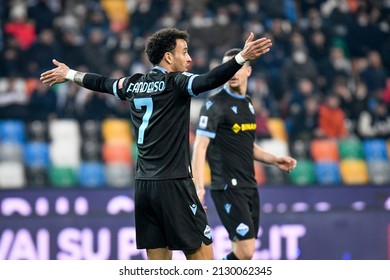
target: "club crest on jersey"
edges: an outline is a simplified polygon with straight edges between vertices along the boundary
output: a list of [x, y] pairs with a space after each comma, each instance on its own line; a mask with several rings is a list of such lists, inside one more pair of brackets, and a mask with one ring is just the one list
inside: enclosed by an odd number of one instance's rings
[[238, 110], [237, 106], [232, 106], [231, 108], [234, 113], [237, 114]]
[[241, 224], [240, 223], [236, 229], [236, 233], [240, 235], [240, 236], [244, 236], [248, 233], [249, 229], [249, 228], [246, 224], [242, 223]]
[[200, 116], [199, 124], [199, 128], [204, 129], [207, 127], [208, 120], [208, 116], [201, 115], [203, 116]]
[[205, 236], [209, 239], [211, 239], [212, 235], [211, 237], [211, 229], [207, 224], [206, 227], [204, 231], [204, 236]]
[[253, 115], [255, 114], [255, 111], [253, 106], [250, 102], [249, 104], [249, 108]]

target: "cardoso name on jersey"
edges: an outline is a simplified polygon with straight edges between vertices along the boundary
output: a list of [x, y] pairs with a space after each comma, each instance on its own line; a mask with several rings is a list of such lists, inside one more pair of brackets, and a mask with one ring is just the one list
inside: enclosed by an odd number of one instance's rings
[[127, 92], [138, 93], [143, 93], [160, 92], [164, 90], [165, 88], [165, 82], [163, 81], [156, 81], [152, 82], [144, 82], [130, 83], [127, 89]]

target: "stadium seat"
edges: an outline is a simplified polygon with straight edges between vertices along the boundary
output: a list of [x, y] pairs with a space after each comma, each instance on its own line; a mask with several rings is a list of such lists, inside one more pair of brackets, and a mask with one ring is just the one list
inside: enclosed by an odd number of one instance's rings
[[23, 121], [19, 120], [1, 120], [0, 123], [0, 142], [10, 142], [15, 143], [24, 144], [26, 139], [26, 131], [25, 124]]
[[337, 184], [341, 183], [340, 170], [338, 161], [319, 161], [321, 162], [316, 162], [315, 165], [317, 181], [320, 184], [327, 184], [325, 185], [333, 184]]
[[81, 149], [81, 156], [83, 161], [89, 161], [87, 162], [94, 161], [102, 161], [102, 143], [95, 140], [89, 140], [91, 139], [83, 141]]
[[79, 182], [81, 186], [81, 187], [90, 188], [102, 187], [105, 186], [106, 182], [104, 166], [102, 163], [98, 162], [82, 162], [79, 169]]
[[341, 159], [363, 159], [364, 157], [363, 150], [363, 146], [361, 140], [357, 138], [345, 138], [347, 139], [342, 139], [338, 140], [338, 144], [339, 154]]
[[282, 140], [286, 142], [288, 142], [288, 136], [284, 120], [280, 118], [269, 118], [267, 121], [267, 126], [273, 139], [277, 139]]
[[65, 141], [63, 142], [55, 141], [50, 144], [49, 148], [50, 156], [50, 160], [52, 164], [56, 166], [69, 167], [75, 167], [75, 168], [79, 166], [81, 161], [81, 155], [80, 148], [76, 142], [69, 141], [69, 142]]
[[45, 142], [27, 142], [25, 146], [24, 153], [24, 161], [27, 167], [41, 167], [48, 168], [50, 164], [49, 148], [49, 144]]
[[117, 33], [127, 29], [128, 27], [128, 22], [131, 15], [129, 12], [127, 1], [123, 0], [109, 1], [111, 0], [104, 0], [100, 1], [103, 9], [109, 20], [110, 26], [110, 30], [111, 30], [115, 33]]
[[367, 166], [366, 162], [363, 160], [345, 159], [347, 160], [341, 160], [340, 163], [340, 172], [343, 183], [348, 184], [367, 184], [369, 181]]
[[[271, 153], [282, 156], [287, 156], [290, 154], [287, 142], [283, 140], [279, 139], [264, 139], [257, 142], [258, 145], [263, 149]], [[268, 165], [264, 165], [264, 171], [266, 180], [266, 184], [273, 185], [284, 185], [288, 183], [287, 173], [282, 171], [278, 167]]]
[[18, 143], [12, 142], [3, 142], [5, 143], [0, 143], [0, 162], [10, 162], [8, 161], [15, 162], [23, 162], [23, 145]]
[[132, 142], [132, 137], [130, 129], [130, 124], [128, 120], [122, 119], [115, 119], [111, 118], [113, 119], [105, 119], [102, 123], [102, 130], [103, 140], [106, 144], [107, 142], [126, 143], [131, 144]]
[[26, 167], [26, 171], [27, 183], [28, 187], [35, 188], [44, 188], [48, 186], [49, 186], [48, 172], [48, 168], [44, 167], [39, 167], [33, 166], [31, 167]]
[[133, 184], [133, 174], [134, 172], [131, 166], [127, 164], [121, 163], [109, 163], [105, 165], [106, 182], [109, 187], [120, 188], [131, 187], [129, 186]]
[[52, 142], [74, 142], [79, 143], [81, 138], [80, 131], [79, 123], [74, 119], [54, 119], [56, 120], [52, 120], [49, 124], [49, 135]]
[[290, 142], [290, 148], [291, 154], [294, 158], [299, 159], [307, 159], [311, 158], [310, 151], [310, 141], [298, 139], [297, 140]]
[[29, 141], [48, 142], [48, 126], [46, 122], [37, 120], [35, 120], [26, 124], [27, 130], [27, 138]]
[[290, 154], [287, 142], [283, 141], [285, 140], [277, 139], [264, 139], [257, 142], [258, 145], [265, 150], [271, 153], [282, 156], [286, 156], [290, 155]]
[[338, 161], [339, 159], [339, 154], [337, 141], [332, 139], [313, 139], [311, 142], [310, 146], [311, 156], [314, 161]]
[[300, 159], [302, 160], [298, 160], [297, 165], [291, 172], [288, 176], [290, 180], [291, 183], [297, 185], [308, 185], [315, 184], [316, 182], [316, 175], [313, 161], [310, 159]]
[[369, 160], [371, 161], [367, 161], [367, 165], [369, 177], [370, 182], [376, 185], [389, 185], [390, 183], [390, 162], [386, 160]]
[[81, 131], [83, 138], [84, 141], [94, 141], [101, 142], [103, 141], [102, 134], [102, 130], [101, 126], [102, 126], [101, 122], [96, 120], [87, 120], [82, 123], [81, 127]]
[[49, 180], [52, 185], [57, 188], [68, 188], [75, 187], [78, 183], [78, 178], [76, 169], [72, 167], [51, 166], [49, 169]]
[[364, 139], [363, 142], [363, 147], [365, 159], [369, 161], [370, 160], [388, 160], [387, 144], [385, 139], [379, 138], [375, 138], [373, 139]]
[[131, 153], [132, 147], [133, 146], [128, 143], [112, 142], [108, 142], [103, 144], [102, 148], [102, 152], [103, 160], [106, 163], [121, 163], [132, 164], [132, 157]]
[[272, 185], [276, 186], [278, 185], [280, 186], [285, 185], [289, 183], [288, 177], [288, 173], [281, 170], [275, 166], [271, 165], [264, 165], [265, 176], [266, 180], [266, 185]]
[[26, 178], [23, 163], [19, 162], [4, 162], [0, 163], [0, 188], [5, 189], [16, 189], [23, 188], [26, 184]]

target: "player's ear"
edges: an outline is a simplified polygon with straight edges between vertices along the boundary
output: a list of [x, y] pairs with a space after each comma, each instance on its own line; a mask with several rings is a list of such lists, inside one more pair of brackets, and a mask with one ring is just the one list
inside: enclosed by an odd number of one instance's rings
[[165, 59], [168, 64], [172, 64], [173, 62], [173, 54], [170, 52], [166, 52], [164, 55], [163, 59]]
[[247, 66], [247, 69], [246, 69], [248, 77], [251, 75], [252, 71], [252, 67], [251, 66]]

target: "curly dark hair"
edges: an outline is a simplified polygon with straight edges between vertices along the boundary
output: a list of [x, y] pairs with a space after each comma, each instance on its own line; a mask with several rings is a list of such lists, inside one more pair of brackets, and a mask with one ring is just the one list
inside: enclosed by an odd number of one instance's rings
[[175, 28], [164, 28], [149, 37], [146, 44], [145, 51], [147, 55], [150, 62], [154, 65], [156, 65], [160, 63], [165, 53], [173, 50], [176, 46], [176, 39], [181, 39], [185, 40], [188, 44], [190, 35], [186, 31], [182, 31]]

